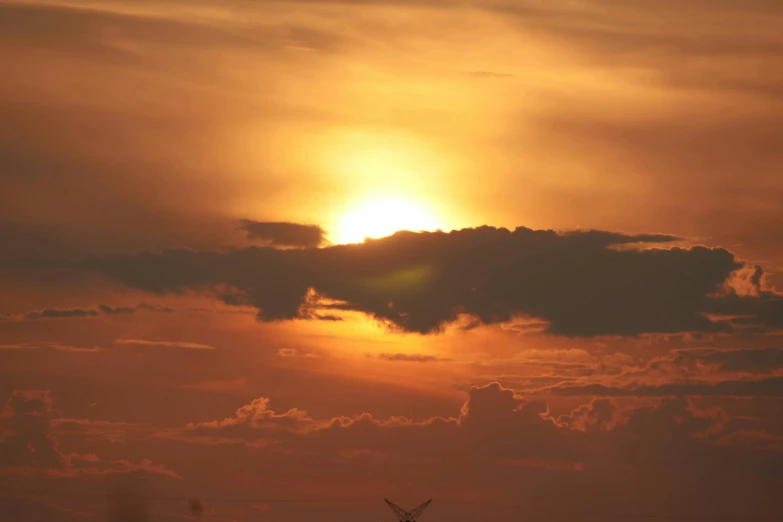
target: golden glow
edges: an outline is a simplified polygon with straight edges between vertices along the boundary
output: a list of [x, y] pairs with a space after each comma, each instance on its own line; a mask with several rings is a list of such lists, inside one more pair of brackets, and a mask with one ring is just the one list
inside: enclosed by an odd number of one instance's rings
[[430, 211], [422, 205], [412, 200], [395, 197], [386, 197], [365, 201], [342, 216], [330, 238], [333, 243], [354, 243], [363, 242], [365, 238], [378, 238], [387, 236], [401, 230], [422, 231], [432, 231], [443, 228], [438, 218]]

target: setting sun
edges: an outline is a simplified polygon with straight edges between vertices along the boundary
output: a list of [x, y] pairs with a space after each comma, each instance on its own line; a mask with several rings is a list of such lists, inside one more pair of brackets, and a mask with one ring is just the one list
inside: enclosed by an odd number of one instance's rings
[[369, 199], [351, 209], [338, 220], [337, 226], [331, 238], [334, 243], [356, 243], [363, 242], [365, 238], [378, 238], [390, 235], [397, 231], [403, 230], [420, 231], [431, 231], [443, 228], [442, 224], [434, 214], [422, 205], [412, 200], [401, 198], [390, 198]]

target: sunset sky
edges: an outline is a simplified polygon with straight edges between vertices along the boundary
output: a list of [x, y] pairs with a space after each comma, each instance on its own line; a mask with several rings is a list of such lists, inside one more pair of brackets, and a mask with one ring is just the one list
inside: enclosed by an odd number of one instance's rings
[[[783, 1], [759, 0], [0, 0], [0, 521], [395, 522], [384, 497], [409, 509], [433, 497], [420, 522], [635, 520], [782, 520], [783, 477]], [[118, 515], [105, 495], [115, 490], [126, 496]]]

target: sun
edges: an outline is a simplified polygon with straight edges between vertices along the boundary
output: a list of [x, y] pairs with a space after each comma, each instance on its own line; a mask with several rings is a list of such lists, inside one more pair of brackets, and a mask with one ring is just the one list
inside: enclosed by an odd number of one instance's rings
[[444, 228], [437, 216], [423, 205], [411, 199], [400, 197], [383, 197], [364, 201], [344, 214], [338, 221], [331, 239], [334, 243], [342, 244], [363, 242], [367, 238], [378, 238], [388, 236], [400, 230], [421, 231], [432, 231]]

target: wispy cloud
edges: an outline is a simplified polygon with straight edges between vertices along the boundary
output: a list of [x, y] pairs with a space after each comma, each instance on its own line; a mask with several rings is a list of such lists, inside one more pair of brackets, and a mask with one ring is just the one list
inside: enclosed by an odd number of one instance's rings
[[105, 350], [99, 346], [87, 347], [81, 347], [69, 345], [57, 344], [49, 344], [49, 347], [55, 350], [60, 351], [68, 352], [91, 353], [95, 353], [100, 352]]
[[140, 339], [115, 339], [115, 344], [144, 346], [167, 347], [200, 350], [212, 350], [216, 349], [214, 346], [198, 343], [182, 341], [156, 341]]
[[282, 357], [290, 357], [311, 358], [315, 358], [319, 357], [317, 354], [306, 352], [293, 348], [282, 348], [278, 350], [278, 355]]
[[31, 320], [49, 318], [59, 318], [82, 317], [97, 316], [99, 313], [95, 310], [77, 308], [75, 309], [53, 309], [31, 310], [21, 315], [23, 319]]
[[104, 351], [104, 348], [99, 346], [85, 347], [66, 344], [62, 344], [58, 342], [44, 341], [39, 342], [24, 342], [16, 344], [8, 344], [0, 345], [0, 350], [37, 350], [43, 348], [47, 348], [55, 351], [81, 353], [95, 353]]
[[407, 362], [418, 362], [422, 363], [427, 362], [452, 362], [454, 359], [447, 358], [443, 358], [431, 355], [419, 354], [393, 353], [382, 353], [377, 355], [369, 354], [365, 354], [370, 358], [375, 358], [388, 361]]
[[0, 350], [19, 350], [36, 349], [37, 347], [29, 345], [23, 343], [21, 344], [4, 344], [0, 345]]
[[15, 322], [45, 319], [95, 317], [99, 315], [113, 315], [132, 314], [138, 311], [171, 312], [175, 312], [172, 308], [156, 304], [140, 303], [135, 306], [119, 306], [115, 307], [103, 304], [98, 305], [96, 308], [70, 308], [66, 309], [54, 308], [46, 308], [38, 310], [30, 310], [26, 312], [15, 314], [0, 314], [0, 322]]

